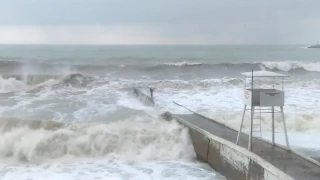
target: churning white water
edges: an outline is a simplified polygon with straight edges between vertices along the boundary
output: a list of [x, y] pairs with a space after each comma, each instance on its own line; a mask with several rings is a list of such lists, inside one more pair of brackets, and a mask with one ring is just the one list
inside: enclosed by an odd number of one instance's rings
[[[195, 155], [186, 129], [173, 122], [167, 122], [158, 117], [159, 110], [144, 105], [132, 94], [132, 87], [153, 87], [157, 107], [177, 113], [190, 113], [189, 111], [175, 105], [172, 100], [191, 109], [235, 128], [239, 126], [243, 107], [242, 98], [242, 81], [239, 73], [253, 70], [269, 70], [291, 75], [285, 82], [286, 97], [285, 114], [291, 147], [313, 157], [319, 157], [320, 145], [313, 142], [320, 134], [320, 117], [319, 110], [320, 80], [319, 52], [299, 46], [130, 46], [43, 46], [23, 45], [11, 46], [1, 45], [0, 53], [0, 179], [174, 179], [224, 179], [220, 175], [205, 165], [195, 161]], [[263, 138], [270, 139], [271, 118], [267, 115], [263, 115], [262, 122]], [[276, 116], [277, 143], [284, 143], [280, 117]], [[248, 130], [248, 121], [248, 115], [245, 120], [245, 130]]]
[[0, 130], [0, 179], [186, 179], [223, 179], [223, 177], [212, 170], [208, 165], [197, 162], [195, 158], [195, 153], [187, 129], [175, 122], [169, 122], [159, 118], [156, 110], [140, 103], [128, 88], [118, 81], [113, 82], [97, 77], [85, 77], [81, 75], [73, 75], [55, 78], [51, 78], [37, 84], [33, 84], [29, 82], [12, 78], [1, 78], [2, 82]]

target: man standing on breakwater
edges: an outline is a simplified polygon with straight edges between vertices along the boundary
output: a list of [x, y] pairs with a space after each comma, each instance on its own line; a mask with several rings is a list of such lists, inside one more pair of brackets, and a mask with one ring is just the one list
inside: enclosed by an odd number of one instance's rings
[[150, 92], [150, 96], [152, 99], [153, 100], [154, 99], [153, 96], [154, 89], [151, 87], [149, 87]]

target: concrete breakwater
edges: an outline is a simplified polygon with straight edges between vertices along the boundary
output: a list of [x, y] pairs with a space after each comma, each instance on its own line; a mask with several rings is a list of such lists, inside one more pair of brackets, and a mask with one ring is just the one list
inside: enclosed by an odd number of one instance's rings
[[140, 101], [146, 105], [151, 106], [153, 106], [155, 103], [153, 99], [149, 96], [147, 95], [139, 89], [137, 88], [133, 88], [133, 91], [137, 97], [138, 97]]
[[174, 119], [188, 128], [189, 132], [198, 160], [208, 163], [211, 167], [224, 176], [228, 179], [233, 180], [294, 180], [291, 177], [275, 167], [260, 157], [244, 148], [237, 145], [231, 142], [219, 137], [212, 134], [174, 115], [167, 111], [165, 114], [166, 119]]
[[[197, 155], [198, 160], [208, 163], [211, 167], [224, 176], [228, 179], [233, 180], [293, 180], [293, 178], [259, 156], [236, 144], [206, 131], [200, 128], [178, 116], [169, 112], [165, 112], [161, 116], [167, 120], [175, 120], [189, 129], [190, 136], [193, 143], [194, 149]], [[151, 98], [142, 91], [134, 87], [133, 91], [139, 98], [143, 103], [150, 105], [154, 105], [155, 103], [153, 98]]]

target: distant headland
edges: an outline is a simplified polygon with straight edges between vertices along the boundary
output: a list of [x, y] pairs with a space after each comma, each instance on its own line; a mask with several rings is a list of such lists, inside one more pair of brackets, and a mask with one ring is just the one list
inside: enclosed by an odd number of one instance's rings
[[320, 45], [318, 40], [316, 45], [312, 45], [307, 48], [320, 48]]

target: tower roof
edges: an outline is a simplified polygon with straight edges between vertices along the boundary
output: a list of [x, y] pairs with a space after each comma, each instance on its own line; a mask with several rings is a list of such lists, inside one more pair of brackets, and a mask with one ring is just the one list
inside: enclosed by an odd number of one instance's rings
[[[288, 75], [286, 75], [282, 74], [269, 71], [253, 71], [253, 77], [288, 77]], [[243, 72], [245, 73], [240, 73], [245, 76], [250, 77], [252, 76], [252, 72]]]

